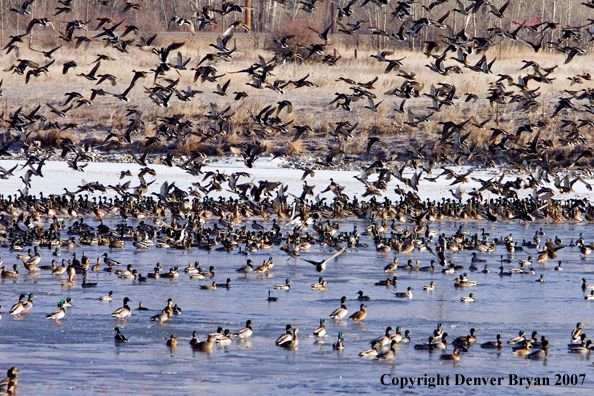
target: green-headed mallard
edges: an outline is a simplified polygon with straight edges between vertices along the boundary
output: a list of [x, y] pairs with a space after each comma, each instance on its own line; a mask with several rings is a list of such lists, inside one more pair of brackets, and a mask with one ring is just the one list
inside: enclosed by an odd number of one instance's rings
[[590, 295], [586, 295], [584, 298], [586, 299], [584, 300], [594, 300], [594, 290], [592, 290]]
[[431, 284], [427, 286], [423, 286], [423, 290], [428, 291], [434, 291], [435, 289], [435, 282], [433, 281], [429, 283]]
[[528, 359], [537, 360], [541, 360], [545, 359], [548, 355], [548, 349], [549, 345], [551, 345], [549, 341], [548, 340], [544, 340], [543, 342], [542, 349], [537, 350], [532, 352], [525, 357]]
[[233, 335], [237, 337], [241, 338], [245, 340], [253, 334], [253, 330], [251, 326], [251, 325], [255, 324], [250, 320], [246, 320], [246, 326]]
[[278, 344], [276, 344], [284, 348], [292, 349], [297, 347], [299, 343], [298, 334], [301, 331], [297, 328], [293, 328], [293, 332], [292, 339], [282, 343]]
[[230, 336], [232, 334], [230, 330], [226, 329], [225, 329], [223, 333], [223, 336], [217, 338], [216, 341], [217, 344], [220, 345], [224, 346], [229, 345], [232, 343], [232, 340]]
[[128, 342], [128, 340], [125, 335], [124, 336], [121, 332], [121, 329], [118, 327], [116, 327], [111, 330], [116, 332], [116, 334], [114, 337], [115, 344], [116, 343], [124, 343]]
[[585, 290], [590, 290], [594, 289], [594, 284], [587, 284], [587, 282], [585, 278], [583, 278], [581, 279], [582, 283], [582, 289]]
[[275, 284], [274, 289], [289, 290], [290, 290], [290, 283], [292, 282], [291, 280], [287, 278], [284, 285], [276, 285]]
[[337, 319], [342, 322], [342, 318], [346, 316], [348, 313], [347, 306], [346, 308], [345, 302], [350, 300], [346, 297], [344, 295], [341, 299], [341, 307], [332, 312], [329, 316], [329, 317], [333, 319]]
[[[72, 301], [73, 301], [71, 297], [67, 297], [65, 301], [62, 305], [65, 307], [72, 307]], [[57, 304], [58, 308], [60, 307], [60, 303]]]
[[28, 297], [28, 300], [23, 303], [23, 307], [24, 309], [23, 313], [30, 313], [28, 312], [33, 306], [33, 298], [36, 297], [33, 293], [30, 293]]
[[333, 349], [336, 350], [344, 350], [345, 346], [344, 345], [343, 339], [343, 335], [340, 331], [338, 334], [338, 338], [336, 342], [336, 343], [333, 344]]
[[84, 276], [83, 281], [81, 287], [84, 288], [93, 288], [97, 287], [97, 283], [91, 283], [87, 282], [87, 278], [85, 277]]
[[539, 279], [536, 280], [536, 282], [543, 283], [545, 282], [545, 275], [543, 274], [541, 274]]
[[526, 338], [526, 333], [522, 330], [520, 330], [517, 337], [514, 337], [508, 341], [508, 344], [515, 344], [525, 340]]
[[325, 319], [320, 319], [320, 326], [314, 330], [313, 334], [321, 339], [326, 333], [326, 329], [324, 323], [325, 323]]
[[415, 350], [428, 350], [430, 351], [436, 349], [434, 339], [434, 337], [430, 336], [429, 338], [428, 336], [428, 340], [427, 344], [416, 344], [414, 347]]
[[117, 318], [121, 321], [125, 320], [126, 317], [130, 317], [132, 313], [131, 314], [131, 310], [128, 305], [129, 304], [127, 303], [132, 301], [127, 297], [126, 296], [123, 300], [123, 307], [119, 308], [110, 315]]
[[379, 281], [374, 284], [376, 286], [386, 286], [384, 287], [396, 286], [396, 284], [398, 279], [395, 275], [392, 279], [389, 278], [383, 281]]
[[573, 330], [571, 335], [572, 339], [572, 343], [577, 343], [580, 337], [583, 333], [583, 327], [586, 327], [580, 322], [579, 321], [576, 325], [576, 328]]
[[192, 338], [189, 343], [192, 347], [193, 346], [201, 341], [199, 339], [197, 336], [197, 332], [195, 331], [193, 331]]
[[366, 309], [365, 311], [366, 306], [365, 304], [361, 304], [360, 306], [360, 310], [356, 312], [349, 317], [349, 320], [353, 320], [357, 322], [355, 323], [361, 323], [361, 321], [367, 316]]
[[248, 259], [247, 262], [246, 266], [240, 268], [235, 271], [238, 273], [240, 273], [245, 275], [246, 278], [248, 273], [255, 271], [254, 270], [252, 263], [252, 260]]
[[467, 303], [471, 302], [475, 302], [475, 295], [473, 293], [469, 293], [471, 294], [467, 297], [462, 297], [461, 300], [462, 302]]
[[312, 290], [317, 291], [323, 291], [323, 292], [327, 291], [327, 281], [322, 277], [320, 277], [318, 283], [315, 283], [311, 285]]
[[134, 268], [132, 264], [128, 264], [126, 269], [120, 270], [115, 271], [115, 274], [119, 277], [132, 276], [132, 271]]
[[16, 264], [14, 264], [12, 268], [14, 269], [12, 271], [4, 269], [5, 268], [0, 268], [1, 272], [0, 271], [0, 276], [4, 277], [15, 278], [13, 277], [18, 277], [19, 273], [17, 269], [20, 267]]
[[46, 316], [46, 319], [54, 319], [56, 323], [62, 323], [58, 320], [64, 317], [66, 313], [64, 307], [64, 301], [63, 299], [60, 303], [60, 309], [56, 311], [55, 311], [50, 314]]
[[229, 278], [227, 278], [226, 283], [218, 283], [215, 285], [219, 288], [223, 288], [230, 289], [232, 280]]

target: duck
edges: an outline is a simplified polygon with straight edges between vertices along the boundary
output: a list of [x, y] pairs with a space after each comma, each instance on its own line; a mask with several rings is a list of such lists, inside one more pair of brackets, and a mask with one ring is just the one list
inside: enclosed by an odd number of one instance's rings
[[178, 266], [174, 266], [174, 267], [169, 269], [169, 271], [161, 275], [160, 276], [164, 278], [172, 279], [176, 279], [179, 278], [179, 274], [178, 270], [179, 268]]
[[215, 337], [213, 336], [209, 336], [206, 341], [199, 341], [193, 344], [192, 346], [193, 350], [197, 351], [210, 352], [215, 341]]
[[269, 289], [268, 294], [268, 296], [267, 301], [270, 302], [274, 302], [278, 301], [278, 298], [277, 297], [273, 297], [271, 296], [271, 292]]
[[56, 323], [62, 323], [58, 320], [63, 318], [66, 314], [64, 306], [64, 300], [61, 300], [60, 305], [60, 309], [56, 311], [55, 311], [50, 314], [46, 316], [46, 319], [54, 319]]
[[240, 268], [235, 271], [238, 273], [240, 273], [245, 275], [246, 278], [248, 274], [254, 271], [253, 265], [252, 264], [252, 260], [248, 259], [247, 262], [246, 266]]
[[115, 271], [115, 274], [119, 277], [132, 276], [132, 270], [135, 268], [130, 264], [129, 264], [126, 269], [120, 270]]
[[170, 320], [172, 309], [166, 308], [160, 313], [150, 318], [151, 321], [158, 321], [162, 325], [164, 321]]
[[491, 271], [488, 270], [488, 265], [485, 265], [483, 270], [480, 272], [487, 274]]
[[440, 360], [444, 360], [458, 362], [460, 359], [459, 353], [459, 349], [455, 348], [452, 354], [443, 354], [440, 356]]
[[294, 328], [293, 331], [292, 339], [282, 343], [278, 344], [280, 346], [284, 348], [293, 349], [297, 347], [299, 343], [298, 334], [301, 331], [297, 328]]
[[83, 281], [81, 287], [84, 288], [93, 288], [97, 287], [97, 283], [91, 283], [87, 282], [87, 278], [85, 277], [84, 276]]
[[416, 344], [414, 347], [415, 350], [427, 350], [431, 351], [435, 349], [436, 349], [436, 345], [435, 340], [433, 336], [429, 336], [431, 337], [428, 337], [428, 342], [425, 344]]
[[217, 288], [217, 282], [215, 281], [210, 285], [203, 285], [199, 286], [199, 289], [204, 290], [216, 290]]
[[118, 327], [116, 327], [111, 330], [116, 332], [116, 334], [114, 337], [115, 344], [116, 343], [127, 343], [128, 341], [127, 337], [121, 333], [121, 329]]
[[499, 267], [500, 271], [499, 276], [503, 277], [506, 276], [512, 276], [512, 272], [504, 272], [504, 267], [502, 266]]
[[579, 342], [580, 338], [580, 336], [584, 333], [583, 331], [583, 327], [586, 327], [580, 322], [579, 321], [576, 325], [576, 327], [572, 332], [571, 336], [572, 340], [571, 341], [572, 343], [576, 343]]
[[366, 305], [361, 303], [360, 310], [356, 312], [349, 317], [349, 320], [353, 320], [357, 322], [355, 323], [361, 323], [361, 322], [367, 315], [366, 309], [365, 311]]
[[509, 344], [516, 344], [526, 339], [526, 333], [522, 330], [520, 330], [517, 337], [514, 337], [507, 342]]
[[21, 294], [19, 297], [19, 301], [10, 308], [9, 314], [14, 316], [17, 317], [21, 318], [21, 313], [25, 312], [24, 311], [24, 304], [22, 300], [27, 296], [25, 294]]
[[341, 307], [332, 312], [329, 316], [329, 317], [333, 319], [338, 319], [340, 322], [348, 313], [348, 311], [345, 302], [350, 300], [345, 296], [344, 295], [341, 299]]
[[400, 339], [399, 343], [410, 343], [411, 341], [410, 336], [410, 332], [409, 330], [405, 330], [405, 333], [401, 340]]
[[198, 337], [197, 336], [197, 332], [195, 331], [193, 331], [192, 338], [189, 343], [192, 346], [200, 342]]
[[65, 280], [61, 282], [61, 286], [66, 287], [71, 287], [74, 285], [74, 281], [75, 277], [74, 275], [70, 275], [68, 278], [68, 280]]
[[222, 336], [217, 338], [215, 341], [216, 341], [217, 345], [219, 345], [224, 346], [229, 345], [232, 343], [232, 339], [228, 336], [231, 334], [231, 331], [227, 329], [225, 329]]
[[[372, 341], [372, 345], [375, 343], [381, 344], [379, 345], [384, 346], [389, 345], [392, 340], [392, 336], [390, 332], [395, 330], [391, 327], [387, 327], [385, 331], [385, 335], [382, 336]], [[400, 340], [396, 340], [397, 342]]]
[[30, 313], [28, 312], [33, 306], [33, 298], [36, 297], [33, 293], [30, 293], [28, 296], [28, 300], [23, 303], [23, 313]]
[[563, 270], [562, 265], [562, 261], [559, 261], [557, 266], [555, 266], [554, 270], [557, 271], [561, 271]]
[[543, 342], [542, 349], [537, 350], [532, 352], [526, 356], [527, 359], [536, 360], [542, 360], [547, 358], [548, 354], [548, 349], [549, 345], [551, 345], [549, 341], [548, 340], [544, 340]]
[[434, 338], [434, 348], [437, 349], [447, 349], [447, 340], [446, 338], [450, 336], [448, 333], [443, 333], [441, 339], [439, 340], [435, 340]]
[[374, 284], [376, 286], [384, 286], [386, 287], [395, 286], [397, 282], [396, 282], [398, 279], [395, 275], [392, 279], [388, 278], [388, 279], [383, 281], [379, 281]]
[[427, 286], [423, 286], [423, 290], [428, 291], [434, 291], [435, 289], [435, 282], [433, 281], [429, 283], [431, 284]]
[[364, 291], [359, 291], [357, 292], [358, 296], [357, 300], [364, 301], [369, 301], [370, 299], [370, 297], [364, 295], [363, 292]]
[[359, 353], [359, 357], [362, 357], [368, 359], [377, 357], [381, 350], [381, 345], [377, 343], [372, 343], [372, 348], [368, 349], [365, 350]]
[[592, 290], [590, 295], [586, 295], [584, 298], [586, 299], [584, 300], [594, 300], [594, 290]]
[[333, 349], [336, 350], [344, 350], [345, 346], [344, 345], [343, 339], [343, 335], [340, 331], [338, 334], [338, 338], [336, 342], [336, 343], [333, 344]]
[[174, 335], [170, 335], [170, 337], [166, 342], [166, 346], [172, 348], [173, 348], [177, 347], [178, 343], [177, 339]]
[[390, 345], [390, 349], [384, 352], [380, 353], [377, 354], [376, 359], [379, 360], [385, 361], [389, 361], [393, 360], [396, 354], [396, 351], [395, 346], [397, 343], [396, 341], [392, 341]]
[[236, 333], [233, 335], [240, 338], [244, 340], [248, 338], [253, 334], [253, 330], [251, 326], [255, 323], [250, 320], [247, 320], [246, 323], [245, 327], [240, 330]]
[[111, 316], [118, 318], [121, 321], [125, 320], [126, 317], [130, 317], [132, 315], [131, 310], [128, 305], [128, 302], [133, 302], [127, 297], [126, 296], [123, 300], [123, 306], [112, 313]]
[[538, 279], [534, 282], [544, 283], [545, 281], [545, 275], [543, 274], [541, 274], [539, 279]]
[[315, 291], [323, 291], [323, 292], [327, 291], [327, 281], [322, 277], [320, 277], [317, 283], [315, 283], [311, 285], [311, 289]]
[[208, 271], [203, 271], [199, 266], [200, 273], [207, 277], [214, 277], [215, 275], [215, 274], [214, 270], [217, 269], [213, 266], [210, 266]]
[[18, 268], [21, 268], [16, 264], [15, 263], [12, 267], [13, 269], [12, 271], [1, 268], [0, 267], [1, 273], [0, 271], [0, 276], [4, 278], [14, 278], [19, 276]]
[[503, 344], [501, 340], [501, 338], [502, 338], [500, 334], [497, 334], [496, 339], [496, 341], [491, 341], [481, 344], [481, 348], [486, 349], [501, 349], [503, 348]]
[[291, 280], [287, 278], [284, 285], [276, 285], [275, 284], [274, 289], [286, 290], [290, 290], [290, 283], [292, 282]]
[[142, 302], [139, 302], [139, 306], [138, 306], [137, 310], [142, 311], [149, 311], [150, 309], [143, 306]]
[[320, 326], [313, 331], [313, 334], [320, 339], [326, 334], [325, 321], [325, 319], [320, 319]]
[[398, 298], [403, 298], [412, 299], [413, 296], [412, 293], [413, 288], [412, 287], [408, 287], [407, 292], [403, 293], [404, 292], [394, 293], [394, 295]]
[[525, 356], [529, 355], [532, 351], [530, 350], [531, 344], [530, 342], [526, 342], [523, 347], [513, 350], [512, 354], [516, 356]]
[[587, 282], [585, 278], [583, 278], [581, 279], [582, 283], [582, 290], [590, 290], [594, 289], [594, 284], [587, 284]]
[[276, 345], [280, 345], [288, 341], [292, 340], [293, 334], [291, 333], [291, 329], [293, 329], [293, 326], [289, 324], [287, 324], [285, 333], [279, 337], [277, 339], [275, 342]]
[[475, 302], [475, 295], [473, 293], [469, 293], [471, 294], [467, 297], [463, 297], [462, 296], [461, 301], [465, 303], [471, 302]]
[[[72, 301], [73, 301], [71, 297], [67, 297], [65, 302], [63, 304], [64, 307], [72, 307]], [[58, 303], [57, 306], [60, 307], [60, 303]]]

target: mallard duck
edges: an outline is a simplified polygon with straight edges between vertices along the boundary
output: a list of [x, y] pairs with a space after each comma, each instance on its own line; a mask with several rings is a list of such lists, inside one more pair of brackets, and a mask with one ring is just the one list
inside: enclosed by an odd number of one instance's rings
[[584, 339], [588, 337], [583, 337], [582, 343], [580, 344], [569, 344], [568, 347], [568, 352], [570, 353], [583, 354], [590, 353], [591, 351], [591, 347], [592, 341], [590, 340], [589, 339], [586, 343]]
[[[374, 343], [378, 343], [382, 346], [389, 345], [392, 340], [392, 336], [390, 332], [395, 330], [391, 327], [387, 327], [384, 335], [372, 341], [372, 346]], [[398, 342], [400, 340], [394, 339]]]
[[293, 325], [287, 324], [285, 333], [278, 338], [275, 342], [276, 345], [280, 345], [284, 343], [292, 341], [293, 335], [290, 330], [293, 329]]
[[438, 323], [433, 333], [433, 338], [435, 339], [439, 339], [443, 336], [444, 332], [442, 323]]
[[67, 268], [66, 261], [64, 260], [62, 260], [62, 262], [61, 266], [56, 268], [52, 271], [52, 275], [60, 275], [65, 272], [66, 272]]
[[91, 268], [92, 271], [99, 272], [101, 269], [101, 265], [100, 263], [101, 259], [99, 258], [97, 258], [97, 263], [93, 266]]
[[364, 295], [363, 292], [364, 291], [359, 291], [357, 292], [358, 296], [357, 300], [364, 301], [369, 301], [370, 299], [370, 297]]
[[512, 354], [516, 356], [525, 356], [529, 355], [532, 351], [530, 350], [531, 344], [530, 342], [526, 342], [523, 347], [513, 350]]
[[9, 310], [10, 315], [21, 318], [21, 313], [25, 312], [24, 311], [24, 304], [22, 301], [26, 296], [25, 294], [21, 294], [19, 297], [19, 301], [11, 307], [10, 312]]
[[160, 313], [150, 318], [152, 319], [149, 320], [154, 321], [159, 321], [160, 324], [163, 324], [164, 321], [170, 320], [171, 314], [172, 313], [171, 310], [166, 308]]
[[386, 287], [395, 286], [397, 282], [398, 279], [395, 275], [392, 279], [388, 278], [387, 280], [383, 281], [379, 281], [374, 284], [376, 286], [384, 286]]
[[61, 281], [61, 286], [66, 287], [71, 287], [74, 285], [74, 281], [75, 277], [74, 275], [69, 275], [68, 280]]
[[252, 260], [248, 259], [247, 262], [246, 266], [240, 268], [235, 271], [238, 273], [240, 273], [245, 275], [246, 278], [248, 273], [255, 271], [254, 270], [252, 263]]
[[84, 276], [83, 281], [81, 287], [84, 288], [93, 288], [97, 287], [97, 283], [91, 283], [87, 282], [87, 278], [85, 277]]
[[336, 342], [336, 343], [333, 344], [333, 349], [336, 350], [344, 350], [345, 346], [344, 345], [343, 339], [343, 335], [340, 331], [338, 334], [338, 338]]
[[215, 341], [215, 337], [213, 336], [209, 336], [206, 341], [201, 341], [197, 342], [192, 345], [193, 350], [197, 351], [210, 352]]
[[582, 289], [585, 290], [590, 290], [594, 289], [594, 284], [587, 284], [587, 282], [585, 278], [583, 278], [581, 279], [582, 283]]
[[536, 282], [543, 283], [545, 282], [545, 275], [543, 274], [541, 274], [539, 279], [536, 280]]
[[453, 353], [451, 354], [442, 354], [440, 357], [441, 360], [454, 361], [456, 362], [460, 360], [459, 351], [459, 349], [454, 349]]
[[586, 327], [580, 322], [579, 321], [576, 325], [576, 328], [572, 331], [571, 338], [572, 338], [571, 342], [574, 343], [578, 342], [580, 338], [580, 337], [583, 333], [583, 327]]
[[467, 297], [462, 297], [461, 300], [462, 302], [467, 303], [471, 302], [475, 302], [475, 295], [473, 293], [469, 293], [471, 294]]
[[121, 329], [118, 327], [116, 327], [111, 330], [116, 332], [116, 334], [114, 337], [115, 344], [116, 343], [124, 343], [128, 342], [128, 340], [125, 335], [124, 336], [121, 332]]
[[540, 360], [545, 359], [548, 355], [548, 349], [549, 345], [551, 345], [549, 341], [548, 340], [544, 340], [542, 347], [542, 349], [535, 351], [532, 352], [526, 356], [527, 359]]
[[395, 258], [393, 262], [389, 264], [384, 267], [384, 272], [391, 272], [398, 268], [398, 258]]
[[193, 331], [192, 338], [189, 343], [192, 347], [193, 346], [201, 341], [199, 339], [197, 336], [197, 332], [195, 331]]
[[329, 317], [333, 319], [337, 319], [342, 322], [342, 318], [346, 316], [348, 313], [347, 306], [346, 308], [345, 302], [350, 300], [344, 296], [341, 299], [341, 307], [332, 312], [329, 316]]
[[130, 317], [131, 315], [131, 310], [128, 305], [129, 304], [127, 303], [132, 301], [127, 297], [126, 296], [123, 300], [123, 306], [112, 313], [111, 316], [118, 318], [121, 321], [125, 320], [126, 317]]
[[276, 285], [275, 284], [274, 289], [289, 290], [290, 290], [290, 283], [292, 282], [291, 280], [287, 278], [285, 282], [285, 285]]
[[175, 315], [181, 315], [182, 313], [182, 309], [176, 304], [172, 307], [172, 311], [171, 313]]
[[436, 345], [434, 341], [435, 341], [434, 337], [430, 336], [429, 338], [428, 336], [428, 342], [425, 344], [416, 344], [414, 347], [415, 350], [427, 350], [431, 351], [435, 349], [436, 349]]
[[36, 297], [34, 294], [30, 293], [28, 297], [28, 300], [23, 303], [23, 313], [30, 313], [28, 312], [33, 306], [33, 298]]
[[486, 349], [501, 349], [503, 348], [503, 344], [501, 340], [501, 338], [502, 338], [500, 334], [497, 334], [496, 339], [496, 341], [491, 341], [481, 344], [481, 348]]
[[55, 311], [50, 314], [46, 316], [46, 319], [54, 319], [56, 323], [62, 323], [58, 320], [64, 317], [66, 313], [64, 307], [64, 301], [63, 299], [60, 303], [60, 309], [56, 311]]
[[410, 332], [409, 330], [405, 330], [405, 333], [401, 340], [400, 339], [399, 343], [410, 343], [411, 340], [409, 334], [410, 336]]
[[280, 346], [284, 348], [292, 349], [297, 347], [299, 343], [298, 334], [301, 331], [297, 328], [294, 328], [293, 331], [292, 339], [288, 341], [278, 344]]
[[218, 283], [215, 285], [219, 288], [223, 288], [230, 289], [232, 280], [229, 278], [227, 278], [226, 283]]
[[526, 339], [526, 333], [522, 330], [520, 330], [519, 333], [520, 334], [516, 337], [514, 337], [508, 341], [508, 344], [516, 344]]
[[204, 290], [216, 290], [217, 286], [217, 284], [215, 280], [211, 285], [203, 285], [199, 286], [199, 289]]
[[448, 333], [443, 333], [440, 340], [434, 339], [434, 348], [437, 349], [447, 349], [447, 343], [448, 343], [446, 338], [450, 336]]
[[13, 269], [12, 271], [4, 269], [5, 268], [0, 268], [1, 272], [0, 271], [0, 276], [7, 278], [11, 278], [18, 277], [19, 273], [17, 269], [20, 267], [16, 264], [15, 263], [12, 267]]
[[321, 339], [326, 333], [325, 323], [325, 319], [320, 319], [320, 326], [314, 330], [313, 334], [317, 337]]
[[120, 270], [115, 271], [115, 274], [119, 277], [132, 276], [132, 270], [135, 268], [131, 265], [133, 264], [129, 264], [126, 269]]
[[412, 293], [413, 288], [412, 287], [408, 287], [407, 292], [403, 293], [404, 292], [394, 293], [394, 295], [398, 298], [403, 298], [412, 299], [413, 296]]
[[251, 326], [254, 324], [251, 320], [247, 320], [246, 322], [246, 326], [233, 335], [237, 337], [244, 339], [244, 340], [248, 338], [253, 334], [253, 330]]
[[171, 335], [169, 339], [166, 342], [166, 346], [172, 348], [173, 348], [177, 347], [178, 343], [178, 342], [175, 336], [173, 335]]
[[271, 296], [271, 292], [269, 289], [268, 294], [268, 296], [267, 301], [270, 302], [274, 302], [278, 301], [278, 298], [277, 297], [273, 297]]
[[320, 277], [318, 283], [315, 283], [311, 285], [312, 290], [317, 291], [323, 291], [323, 292], [327, 291], [327, 281], [322, 277]]
[[365, 358], [373, 358], [377, 357], [380, 352], [381, 348], [381, 345], [377, 343], [372, 343], [372, 348], [368, 349], [365, 350], [359, 353], [359, 356]]
[[356, 312], [349, 317], [349, 320], [353, 320], [357, 322], [355, 323], [361, 323], [361, 322], [367, 315], [366, 311], [365, 310], [366, 305], [361, 303], [360, 310]]
[[423, 289], [426, 291], [434, 291], [435, 289], [435, 282], [433, 281], [427, 286], [423, 286]]
[[[62, 305], [65, 307], [72, 307], [72, 301], [73, 301], [71, 297], [67, 297], [65, 301]], [[57, 304], [58, 308], [60, 307], [60, 303]]]
[[220, 345], [224, 346], [229, 345], [232, 343], [232, 339], [228, 336], [231, 335], [231, 331], [227, 329], [223, 331], [223, 336], [217, 338], [216, 341], [217, 344]]
[[208, 334], [209, 337], [212, 336], [216, 339], [215, 340], [224, 336], [224, 330], [223, 328], [219, 326], [216, 331], [216, 332]]
[[554, 270], [557, 271], [562, 271], [563, 269], [562, 265], [562, 261], [559, 261], [557, 266], [555, 266]]
[[500, 271], [499, 276], [503, 277], [506, 276], [512, 276], [512, 272], [504, 272], [504, 267], [502, 266], [499, 267]]
[[392, 340], [391, 345], [389, 350], [381, 353], [378, 353], [376, 359], [379, 360], [393, 360], [396, 354], [396, 351], [395, 346], [398, 342]]
[[490, 272], [488, 269], [488, 265], [485, 265], [483, 271], [482, 269], [482, 273], [485, 273], [486, 274]]
[[592, 290], [590, 295], [586, 295], [584, 298], [586, 299], [584, 300], [594, 300], [594, 290]]
[[142, 302], [139, 302], [139, 306], [138, 306], [137, 310], [142, 311], [149, 311], [150, 309], [143, 306]]

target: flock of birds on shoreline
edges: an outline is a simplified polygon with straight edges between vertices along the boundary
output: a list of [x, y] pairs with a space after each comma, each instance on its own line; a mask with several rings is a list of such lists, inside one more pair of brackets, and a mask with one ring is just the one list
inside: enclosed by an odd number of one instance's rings
[[[385, 97], [395, 96], [403, 100], [392, 112], [405, 114], [405, 125], [413, 131], [433, 118], [435, 114], [455, 104], [485, 100], [493, 107], [517, 104], [518, 119], [527, 121], [514, 131], [507, 130], [492, 115], [486, 119], [445, 120], [438, 123], [437, 138], [420, 146], [413, 143], [405, 152], [390, 152], [390, 138], [379, 135], [368, 138], [367, 155], [373, 148], [376, 159], [389, 160], [396, 157], [433, 162], [466, 161], [487, 164], [504, 162], [520, 168], [540, 166], [548, 171], [569, 168], [589, 173], [592, 154], [584, 129], [594, 125], [587, 115], [592, 112], [592, 89], [560, 90], [558, 101], [549, 117], [543, 103], [538, 101], [541, 86], [535, 88], [529, 84], [554, 84], [556, 65], [547, 67], [526, 59], [521, 69], [533, 71], [517, 78], [499, 73], [498, 80], [489, 81], [489, 93], [467, 93], [460, 99], [455, 86], [446, 82], [430, 87], [417, 79], [415, 72], [407, 71], [404, 59], [391, 59], [392, 51], [380, 49], [373, 58], [386, 66], [385, 73], [398, 74], [404, 83], [387, 91]], [[202, 57], [192, 69], [195, 82], [217, 84], [213, 94], [222, 99], [233, 95], [239, 107], [217, 101], [210, 103], [206, 113], [193, 117], [180, 113], [157, 117], [137, 107], [122, 108], [129, 122], [122, 134], [109, 127], [105, 139], [86, 139], [82, 145], [65, 136], [54, 143], [74, 170], [85, 170], [77, 163], [91, 160], [87, 150], [159, 152], [166, 153], [161, 160], [168, 165], [176, 162], [176, 144], [195, 135], [202, 143], [223, 144], [223, 150], [242, 157], [248, 167], [269, 150], [267, 143], [283, 135], [295, 141], [319, 134], [311, 125], [297, 125], [299, 120], [284, 118], [293, 112], [293, 102], [285, 99], [256, 110], [245, 120], [234, 119], [234, 114], [251, 91], [222, 80], [227, 73], [245, 73], [249, 79], [248, 86], [254, 90], [269, 89], [272, 95], [284, 95], [287, 88], [316, 91], [311, 74], [286, 81], [272, 78], [286, 61], [304, 62], [318, 60], [328, 65], [340, 67], [340, 56], [329, 55], [332, 25], [316, 33], [316, 42], [295, 44], [293, 34], [274, 41], [276, 55], [268, 61], [261, 57], [247, 69], [223, 72], [216, 68], [219, 62], [232, 64], [236, 48], [229, 48], [234, 30], [251, 31], [242, 21], [236, 21], [227, 28], [212, 46], [214, 51]], [[128, 58], [138, 50], [154, 54], [157, 62], [151, 71], [132, 69], [128, 86], [120, 93], [108, 92], [96, 86], [106, 83], [116, 86], [119, 79], [105, 69], [105, 63], [114, 64], [118, 60], [105, 54], [98, 54], [89, 71], [78, 73], [81, 82], [87, 81], [95, 85], [90, 90], [66, 92], [63, 103], [51, 102], [30, 109], [21, 106], [3, 115], [7, 129], [1, 155], [11, 154], [10, 148], [27, 150], [31, 146], [30, 135], [37, 130], [89, 131], [83, 120], [69, 120], [70, 110], [92, 107], [98, 101], [112, 97], [123, 103], [134, 102], [137, 86], [152, 74], [153, 86], [143, 88], [153, 104], [167, 108], [174, 99], [187, 103], [208, 88], [182, 90], [179, 86], [181, 73], [186, 73], [190, 59], [181, 54], [186, 41], [178, 41], [162, 47], [156, 46], [157, 36], [130, 38], [130, 34], [141, 35], [137, 26], [124, 25], [126, 11], [140, 8], [139, 4], [126, 2], [121, 10], [123, 20], [115, 21], [107, 17], [98, 18], [96, 27], [89, 21], [75, 20], [63, 22], [63, 27], [47, 16], [32, 15], [32, 0], [27, 0], [22, 5], [12, 7], [11, 12], [30, 19], [24, 34], [12, 35], [4, 47], [8, 54], [19, 53], [17, 62], [4, 71], [22, 75], [26, 85], [56, 72], [55, 53], [68, 51], [71, 59], [60, 65], [63, 76], [82, 66], [77, 56], [92, 43], [104, 43]], [[467, 72], [482, 76], [492, 76], [496, 58], [486, 58], [488, 50], [502, 41], [522, 43], [537, 52], [548, 46], [566, 55], [565, 65], [576, 56], [585, 55], [594, 34], [592, 22], [582, 26], [562, 26], [553, 20], [534, 25], [519, 23], [512, 31], [495, 25], [471, 38], [466, 28], [473, 15], [488, 12], [498, 21], [509, 22], [505, 12], [514, 4], [509, 1], [497, 8], [494, 1], [474, 0], [468, 2], [440, 0], [423, 6], [426, 15], [414, 21], [411, 12], [413, 1], [407, 0], [392, 4], [394, 20], [401, 21], [398, 30], [388, 31], [371, 26], [366, 28], [370, 34], [400, 42], [419, 37], [427, 29], [441, 37], [440, 41], [425, 41], [425, 53], [431, 61], [426, 67], [442, 76]], [[242, 16], [247, 7], [224, 1], [221, 6], [205, 6], [192, 16], [173, 16], [168, 25], [189, 29], [192, 34], [211, 29], [226, 15]], [[379, 76], [365, 83], [341, 76], [351, 91], [338, 92], [328, 106], [350, 112], [358, 101], [366, 102], [360, 116], [367, 117], [366, 111], [376, 114], [381, 103], [373, 91]], [[336, 141], [321, 158], [320, 165], [334, 167], [347, 157], [344, 143], [357, 137], [359, 122], [340, 121], [330, 126], [330, 133]], [[355, 19], [354, 9], [387, 5], [382, 1], [354, 1], [336, 7], [338, 32], [348, 35], [360, 34], [368, 22]], [[45, 50], [30, 48], [48, 60], [46, 65], [20, 55], [29, 35], [36, 29], [58, 29], [61, 46]], [[225, 143], [225, 139], [238, 125], [244, 140], [241, 144]], [[67, 15], [74, 7], [70, 0], [60, 0], [56, 15]], [[585, 72], [570, 78], [572, 86], [591, 81], [591, 75]], [[207, 149], [192, 150], [190, 163], [199, 164]], [[320, 12], [312, 1], [299, 2], [304, 13]], [[418, 104], [405, 108], [405, 102], [415, 103], [427, 96], [432, 104], [428, 111]], [[452, 17], [459, 13], [466, 21], [458, 32], [454, 31]], [[473, 136], [490, 127], [492, 134], [482, 144]], [[102, 11], [117, 12], [112, 1], [98, 1]], [[275, 148], [270, 155], [285, 156], [291, 152], [288, 146]], [[23, 89], [20, 85], [3, 86], [0, 82], [0, 94]], [[533, 122], [525, 114], [538, 113], [542, 107], [543, 118]], [[145, 136], [149, 122], [155, 124], [156, 136]], [[86, 34], [90, 28], [100, 32], [91, 38]], [[43, 147], [45, 158], [56, 148]], [[592, 2], [583, 2], [584, 11], [593, 8]], [[560, 124], [553, 121], [560, 115], [566, 115]], [[549, 130], [557, 130], [550, 139], [545, 137]], [[470, 57], [482, 56], [475, 64]], [[577, 102], [590, 103], [578, 108]], [[445, 13], [437, 18], [438, 9]]]

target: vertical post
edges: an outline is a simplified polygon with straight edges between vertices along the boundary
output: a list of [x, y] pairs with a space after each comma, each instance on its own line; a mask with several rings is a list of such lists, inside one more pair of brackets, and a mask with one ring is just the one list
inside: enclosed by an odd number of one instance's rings
[[252, 4], [251, 0], [246, 0], [246, 24], [251, 31], [252, 27], [252, 15], [251, 11]]

